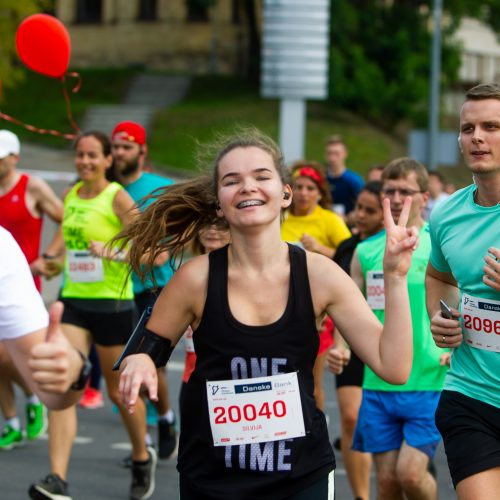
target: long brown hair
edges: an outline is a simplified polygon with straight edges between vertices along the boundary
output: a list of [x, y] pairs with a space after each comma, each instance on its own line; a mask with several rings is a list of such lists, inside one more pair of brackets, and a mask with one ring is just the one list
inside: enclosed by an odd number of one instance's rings
[[[199, 176], [191, 180], [161, 188], [151, 194], [156, 199], [141, 213], [110, 244], [125, 247], [130, 241], [129, 258], [131, 266], [142, 280], [152, 268], [155, 258], [164, 251], [168, 251], [171, 259], [176, 259], [187, 245], [203, 227], [213, 224], [221, 224], [222, 220], [217, 214], [218, 203], [217, 199], [218, 169], [221, 159], [232, 150], [239, 148], [257, 147], [270, 154], [276, 169], [283, 183], [288, 184], [288, 173], [280, 149], [272, 139], [254, 127], [243, 127], [239, 126], [232, 135], [219, 135], [212, 143], [199, 146], [198, 163], [202, 166], [211, 166], [212, 174]], [[143, 256], [147, 256], [142, 265]]]

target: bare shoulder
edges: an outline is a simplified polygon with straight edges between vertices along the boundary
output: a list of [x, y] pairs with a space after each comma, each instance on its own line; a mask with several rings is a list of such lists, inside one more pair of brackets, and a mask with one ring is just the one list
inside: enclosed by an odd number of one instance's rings
[[[190, 324], [195, 330], [202, 316], [206, 299], [208, 279], [208, 258], [205, 254], [191, 259], [182, 265], [173, 275], [162, 291], [157, 302], [158, 306], [153, 311], [153, 315], [150, 321], [156, 332], [166, 331], [166, 325], [171, 322], [173, 326], [180, 324], [182, 329], [175, 331], [173, 336], [166, 335], [170, 338], [174, 338], [183, 333], [185, 328]], [[163, 315], [170, 320], [166, 323], [161, 319]]]
[[180, 268], [174, 273], [174, 277], [193, 290], [200, 290], [200, 287], [206, 287], [208, 280], [208, 270], [209, 266], [208, 255], [201, 255], [192, 258], [180, 266]]
[[37, 201], [48, 196], [55, 197], [55, 193], [46, 181], [39, 177], [30, 175], [28, 180], [27, 187], [28, 192], [34, 197]]
[[328, 281], [339, 273], [344, 273], [341, 269], [332, 259], [318, 253], [306, 251], [308, 272], [311, 287], [314, 282], [322, 283], [320, 282]]
[[119, 207], [123, 209], [127, 209], [131, 208], [134, 204], [133, 200], [129, 194], [122, 188], [117, 191], [113, 201], [114, 205], [118, 208]]

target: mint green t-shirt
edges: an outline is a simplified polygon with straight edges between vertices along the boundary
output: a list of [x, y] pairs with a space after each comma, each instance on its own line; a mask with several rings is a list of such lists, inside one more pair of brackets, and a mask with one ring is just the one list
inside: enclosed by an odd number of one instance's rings
[[[425, 293], [425, 274], [430, 252], [430, 238], [427, 224], [424, 224], [419, 233], [420, 241], [419, 245], [412, 257], [412, 262], [408, 274], [408, 288], [412, 320], [413, 336], [413, 362], [410, 376], [405, 385], [395, 385], [387, 383], [375, 374], [369, 367], [365, 366], [363, 389], [398, 392], [403, 391], [441, 391], [443, 386], [446, 368], [440, 365], [440, 357], [444, 351], [436, 347], [431, 335], [429, 318], [426, 310]], [[385, 229], [358, 245], [357, 250], [364, 277], [366, 291], [372, 286], [369, 275], [383, 275], [383, 261], [386, 239]], [[385, 310], [380, 305], [371, 308], [382, 323], [384, 322]], [[382, 284], [380, 279], [376, 288], [380, 291]]]
[[[477, 205], [474, 201], [475, 184], [458, 191], [438, 205], [431, 213], [430, 228], [432, 247], [430, 262], [435, 269], [441, 272], [452, 273], [460, 291], [460, 305], [464, 293], [477, 298], [500, 302], [500, 293], [482, 282], [484, 259], [490, 247], [500, 248], [500, 205], [485, 207]], [[451, 366], [445, 381], [445, 389], [459, 392], [467, 396], [500, 408], [500, 353], [471, 346], [465, 341], [453, 351]], [[500, 321], [500, 310], [493, 308], [490, 312], [493, 324]], [[490, 335], [498, 335], [493, 328]]]

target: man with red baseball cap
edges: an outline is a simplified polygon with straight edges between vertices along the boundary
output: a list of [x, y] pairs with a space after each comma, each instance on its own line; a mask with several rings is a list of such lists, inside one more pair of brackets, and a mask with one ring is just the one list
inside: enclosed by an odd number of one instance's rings
[[[129, 121], [117, 123], [111, 135], [113, 162], [111, 174], [117, 182], [121, 183], [137, 204], [142, 211], [155, 199], [150, 199], [143, 203], [142, 200], [157, 188], [164, 187], [173, 184], [173, 180], [145, 171], [145, 159], [147, 155], [146, 132], [143, 126], [135, 122]], [[160, 458], [168, 458], [174, 451], [176, 444], [175, 415], [169, 404], [166, 372], [163, 368], [158, 371], [158, 382], [159, 386], [157, 407], [158, 413], [158, 430], [159, 446], [158, 453]], [[140, 314], [148, 307], [153, 305], [162, 288], [166, 284], [173, 274], [173, 267], [166, 253], [156, 259], [154, 273], [157, 289], [150, 277], [143, 283], [133, 272], [132, 276], [136, 304]]]

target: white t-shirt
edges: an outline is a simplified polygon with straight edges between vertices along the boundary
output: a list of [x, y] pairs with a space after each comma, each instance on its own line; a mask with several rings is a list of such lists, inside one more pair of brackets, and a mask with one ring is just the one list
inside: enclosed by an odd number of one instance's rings
[[0, 226], [0, 340], [13, 339], [41, 329], [48, 326], [48, 314], [43, 303], [41, 296], [36, 289], [30, 269], [25, 257], [17, 243], [9, 232]]

